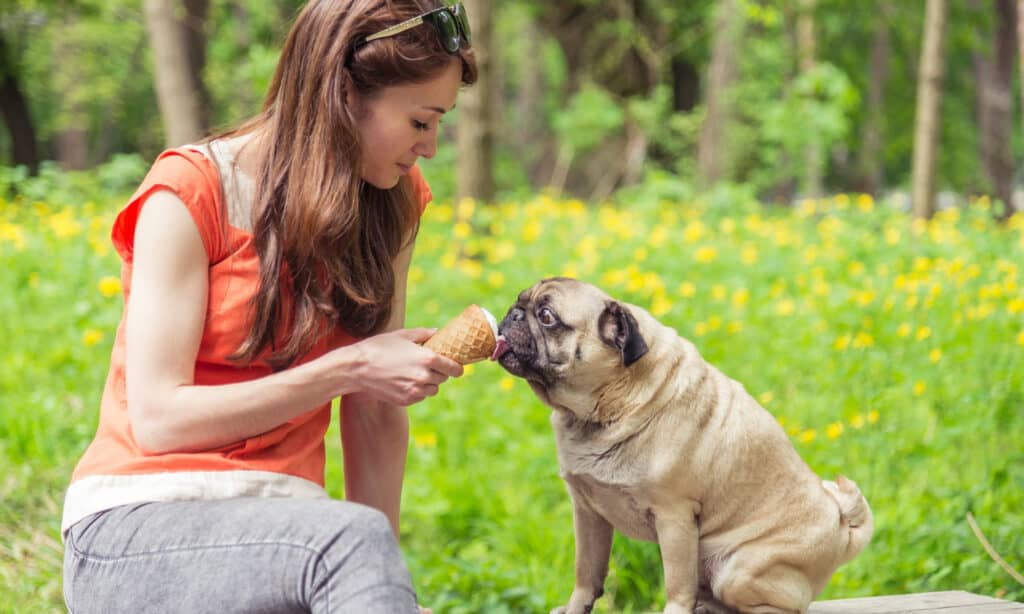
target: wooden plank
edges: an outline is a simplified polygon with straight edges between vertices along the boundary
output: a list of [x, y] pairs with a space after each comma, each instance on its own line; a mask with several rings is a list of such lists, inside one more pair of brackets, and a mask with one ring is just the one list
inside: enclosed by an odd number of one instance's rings
[[946, 591], [929, 593], [823, 601], [812, 604], [808, 614], [888, 614], [911, 613], [959, 614], [977, 613], [982, 614], [1024, 614], [1024, 604], [1006, 601], [978, 595], [962, 591]]

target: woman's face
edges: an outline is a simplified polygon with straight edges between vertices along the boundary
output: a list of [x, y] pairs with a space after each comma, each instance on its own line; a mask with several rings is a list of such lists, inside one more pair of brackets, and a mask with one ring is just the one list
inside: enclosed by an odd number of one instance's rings
[[386, 87], [371, 97], [356, 101], [362, 159], [361, 178], [377, 188], [390, 189], [396, 185], [402, 175], [407, 174], [419, 157], [432, 158], [436, 152], [439, 124], [444, 113], [453, 108], [461, 85], [462, 68], [459, 59], [453, 58], [446, 69], [438, 77], [423, 83]]

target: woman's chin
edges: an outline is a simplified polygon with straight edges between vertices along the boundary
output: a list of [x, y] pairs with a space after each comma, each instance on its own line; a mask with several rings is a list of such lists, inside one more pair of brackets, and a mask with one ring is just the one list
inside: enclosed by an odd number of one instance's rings
[[395, 188], [400, 181], [401, 175], [397, 173], [388, 176], [362, 177], [363, 181], [381, 190], [389, 190]]

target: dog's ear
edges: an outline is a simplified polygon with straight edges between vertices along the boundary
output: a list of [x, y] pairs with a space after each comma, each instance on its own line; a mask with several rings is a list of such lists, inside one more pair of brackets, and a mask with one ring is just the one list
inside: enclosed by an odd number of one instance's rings
[[607, 301], [605, 309], [599, 318], [598, 327], [601, 338], [605, 343], [620, 350], [623, 366], [628, 367], [633, 364], [646, 354], [649, 348], [640, 333], [638, 324], [635, 318], [625, 307], [614, 301]]

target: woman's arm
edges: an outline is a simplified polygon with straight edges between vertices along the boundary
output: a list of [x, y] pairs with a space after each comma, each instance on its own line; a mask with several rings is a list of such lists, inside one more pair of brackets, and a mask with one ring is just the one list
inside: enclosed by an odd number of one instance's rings
[[[363, 393], [353, 393], [343, 397], [341, 413], [341, 433], [344, 461], [346, 498], [378, 509], [387, 514], [397, 539], [399, 533], [400, 499], [408, 446], [409, 420], [405, 406], [376, 400]], [[409, 245], [399, 255], [396, 261], [396, 290], [389, 329], [396, 330], [404, 324], [406, 283], [413, 245]], [[453, 376], [462, 375], [462, 366], [452, 360]], [[431, 396], [437, 392], [436, 387], [427, 392]]]
[[183, 202], [170, 191], [159, 191], [149, 197], [139, 216], [135, 233], [134, 261], [126, 326], [126, 381], [128, 406], [135, 440], [142, 449], [152, 453], [209, 449], [240, 441], [269, 430], [336, 397], [366, 389], [383, 398], [411, 404], [435, 392], [440, 372], [454, 372], [439, 356], [413, 343], [428, 334], [424, 331], [404, 331], [378, 336], [328, 353], [314, 361], [258, 379], [240, 383], [214, 386], [194, 386], [194, 368], [207, 310], [209, 261], [200, 235]]

